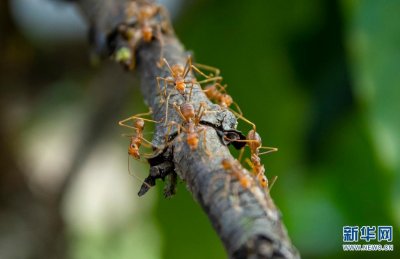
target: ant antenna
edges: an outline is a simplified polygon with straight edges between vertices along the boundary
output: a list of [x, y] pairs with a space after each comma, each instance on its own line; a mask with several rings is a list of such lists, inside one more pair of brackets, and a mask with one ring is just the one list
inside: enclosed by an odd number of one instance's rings
[[279, 176], [274, 176], [271, 182], [271, 184], [268, 188], [268, 194], [270, 192], [276, 181], [278, 177]]
[[129, 175], [133, 176], [135, 178], [139, 181], [146, 185], [149, 188], [153, 187], [151, 186], [142, 179], [137, 176], [133, 173], [131, 172], [130, 167], [130, 163], [129, 154], [128, 156], [128, 169]]

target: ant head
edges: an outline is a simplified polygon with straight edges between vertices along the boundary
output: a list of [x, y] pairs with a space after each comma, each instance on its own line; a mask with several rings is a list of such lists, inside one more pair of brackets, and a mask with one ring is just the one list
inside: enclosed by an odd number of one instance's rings
[[131, 143], [128, 149], [128, 154], [134, 158], [135, 159], [140, 159], [139, 147], [138, 146], [136, 143]]
[[263, 188], [268, 187], [268, 182], [267, 177], [263, 174], [259, 174], [258, 176], [258, 180]]
[[173, 74], [174, 77], [183, 76], [184, 72], [184, 68], [183, 66], [179, 64], [176, 64], [171, 67]]
[[195, 117], [195, 113], [193, 105], [189, 103], [184, 103], [180, 106], [180, 110], [182, 114], [185, 118], [187, 120], [191, 119], [191, 118]]
[[136, 119], [134, 123], [134, 127], [139, 129], [143, 129], [144, 127], [145, 122], [144, 121], [143, 119]]

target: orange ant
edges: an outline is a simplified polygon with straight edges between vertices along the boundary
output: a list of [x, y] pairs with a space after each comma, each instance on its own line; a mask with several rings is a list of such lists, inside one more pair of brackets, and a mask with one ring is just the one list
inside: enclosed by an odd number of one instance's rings
[[[185, 96], [186, 94], [186, 90], [189, 86], [190, 88], [189, 96], [191, 97], [193, 88], [196, 83], [199, 84], [222, 79], [220, 76], [208, 75], [202, 72], [199, 68], [192, 64], [192, 59], [190, 55], [187, 59], [185, 66], [178, 64], [171, 66], [164, 57], [163, 62], [167, 67], [170, 73], [170, 75], [166, 77], [157, 77], [157, 86], [160, 93], [163, 93], [165, 99], [166, 96], [166, 107], [165, 126], [168, 120], [168, 102], [172, 92], [169, 93], [167, 98], [167, 88], [168, 84], [173, 84], [175, 89], [181, 94]], [[197, 82], [195, 78], [187, 77], [193, 70], [195, 71], [207, 79], [202, 80]], [[198, 64], [198, 66], [210, 69], [214, 69], [219, 75], [219, 70], [205, 65]], [[160, 81], [164, 81], [164, 88], [165, 89], [161, 90]]]
[[[134, 134], [129, 137], [131, 137], [130, 142], [128, 149], [128, 154], [134, 158], [134, 159], [139, 160], [141, 157], [139, 150], [142, 144], [147, 147], [152, 147], [152, 143], [146, 139], [144, 138], [143, 133], [145, 121], [154, 122], [154, 123], [158, 123], [160, 122], [149, 119], [142, 118], [141, 116], [144, 116], [152, 114], [152, 113], [151, 109], [149, 112], [135, 115], [123, 120], [119, 121], [119, 125], [125, 127], [130, 128], [135, 130]], [[131, 120], [134, 120], [133, 126], [129, 125], [125, 123]]]
[[[183, 66], [180, 64], [175, 64], [171, 66], [165, 58], [163, 58], [163, 62], [167, 67], [170, 73], [170, 74], [167, 78], [161, 77], [157, 77], [157, 84], [159, 91], [164, 93], [164, 97], [166, 97], [167, 87], [168, 84], [173, 83], [174, 87], [180, 94], [185, 95], [186, 93], [186, 88], [190, 86], [192, 90], [194, 84], [196, 83], [200, 84], [208, 82], [222, 79], [222, 77], [218, 76], [211, 75], [207, 75], [201, 71], [198, 67], [203, 67], [215, 70], [219, 75], [219, 71], [217, 68], [213, 68], [208, 66], [199, 64], [193, 65], [191, 56], [188, 56], [185, 66]], [[207, 79], [200, 81], [197, 82], [196, 79], [188, 77], [188, 76], [193, 70], [198, 73]], [[164, 83], [164, 91], [161, 90], [160, 81], [162, 80]]]
[[[233, 104], [236, 108], [239, 114], [242, 115], [242, 112], [239, 106], [236, 102], [234, 102], [232, 97], [226, 91], [227, 85], [222, 86], [220, 83], [222, 81], [222, 77], [219, 76], [220, 72], [221, 71], [217, 68], [206, 65], [200, 64], [196, 64], [196, 67], [205, 70], [210, 71], [215, 73], [211, 74], [207, 77], [207, 81], [207, 82], [212, 81], [215, 83], [207, 85], [203, 91], [210, 100], [215, 102], [221, 106], [223, 108], [229, 108]], [[201, 83], [205, 83], [206, 81], [202, 81]]]
[[182, 131], [186, 133], [186, 141], [188, 145], [191, 150], [195, 150], [198, 148], [199, 138], [199, 134], [203, 132], [203, 143], [205, 151], [209, 156], [210, 154], [206, 144], [206, 129], [203, 125], [199, 124], [201, 119], [204, 114], [214, 111], [207, 111], [206, 108], [207, 104], [205, 102], [201, 102], [196, 113], [193, 104], [186, 102], [178, 106], [174, 101], [173, 105], [178, 114], [182, 118], [183, 122], [180, 124], [174, 121], [169, 121], [168, 131], [165, 137], [167, 143], [172, 126], [175, 125], [178, 127], [178, 137]]
[[[128, 149], [128, 169], [129, 173], [150, 188], [151, 186], [138, 177], [130, 171], [129, 156], [130, 156], [137, 160], [140, 160], [141, 156], [140, 152], [140, 148], [142, 144], [147, 147], [152, 147], [152, 143], [144, 138], [143, 134], [145, 122], [146, 121], [158, 123], [159, 122], [149, 119], [144, 118], [140, 117], [152, 114], [151, 109], [149, 112], [135, 115], [123, 120], [119, 121], [119, 125], [125, 127], [136, 130], [135, 131], [134, 135], [130, 135], [130, 143]], [[127, 124], [125, 123], [134, 119], [133, 126]], [[148, 154], [144, 156], [149, 156]]]
[[253, 179], [247, 175], [245, 170], [237, 160], [228, 159], [224, 158], [221, 162], [223, 169], [229, 172], [239, 180], [239, 182], [243, 188], [248, 189], [253, 185]]
[[203, 91], [204, 91], [206, 95], [210, 100], [215, 102], [221, 106], [221, 107], [226, 109], [233, 105], [236, 107], [237, 111], [242, 116], [242, 112], [239, 106], [236, 102], [234, 102], [232, 97], [228, 94], [227, 93], [225, 89], [226, 89], [227, 85], [222, 86], [219, 82], [215, 82], [214, 84], [208, 85], [207, 85]]
[[[269, 153], [278, 151], [278, 149], [274, 147], [268, 147], [262, 146], [262, 141], [260, 135], [256, 131], [256, 125], [242, 116], [242, 115], [236, 113], [236, 112], [232, 111], [237, 117], [243, 120], [252, 126], [252, 129], [249, 131], [245, 140], [233, 140], [239, 142], [245, 142], [250, 149], [251, 159], [246, 158], [246, 161], [250, 166], [257, 179], [262, 187], [268, 188], [268, 181], [265, 175], [265, 168], [261, 161], [260, 156], [264, 154], [268, 154]], [[238, 159], [241, 160], [244, 151], [244, 147], [241, 151]], [[260, 150], [268, 150], [264, 152], [260, 152]]]
[[[150, 43], [154, 37], [160, 42], [161, 49], [160, 56], [160, 63], [163, 56], [163, 49], [164, 43], [161, 35], [162, 31], [169, 32], [172, 30], [169, 24], [166, 10], [162, 6], [153, 3], [143, 2], [139, 4], [135, 1], [132, 1], [127, 4], [126, 10], [125, 8], [126, 23], [120, 25], [118, 29], [128, 41], [132, 52], [131, 55], [134, 56], [135, 50], [141, 39], [146, 43]], [[129, 65], [130, 70], [136, 66], [133, 58]], [[160, 18], [160, 21], [156, 20], [158, 14]]]

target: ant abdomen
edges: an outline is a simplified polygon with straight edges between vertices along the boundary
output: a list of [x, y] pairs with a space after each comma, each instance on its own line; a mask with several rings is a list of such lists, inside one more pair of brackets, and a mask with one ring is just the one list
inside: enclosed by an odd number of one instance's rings
[[183, 116], [184, 116], [186, 120], [188, 120], [194, 117], [195, 117], [195, 111], [193, 105], [190, 103], [183, 103], [180, 107], [180, 111], [181, 111]]

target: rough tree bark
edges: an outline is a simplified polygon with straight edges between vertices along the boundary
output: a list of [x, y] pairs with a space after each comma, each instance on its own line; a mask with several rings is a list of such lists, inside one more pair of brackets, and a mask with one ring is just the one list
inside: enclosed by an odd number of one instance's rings
[[[231, 133], [238, 138], [239, 133], [235, 130], [237, 123], [235, 116], [230, 112], [210, 102], [202, 91], [197, 86], [193, 92], [192, 102], [195, 108], [199, 107], [200, 102], [206, 102], [209, 109], [213, 111], [202, 118], [202, 124], [206, 129], [205, 139], [201, 136], [198, 150], [191, 151], [184, 140], [184, 132], [178, 137], [176, 126], [170, 133], [171, 144], [165, 144], [165, 136], [168, 128], [162, 123], [157, 124], [153, 139], [153, 145], [157, 147], [158, 155], [148, 161], [151, 165], [150, 174], [138, 195], [142, 195], [148, 190], [149, 185], [153, 186], [157, 178], [168, 178], [172, 183], [166, 187], [165, 191], [167, 196], [174, 192], [173, 184], [177, 173], [186, 183], [188, 188], [207, 214], [231, 258], [299, 258], [299, 254], [292, 244], [282, 223], [280, 212], [275, 206], [268, 192], [257, 185], [247, 189], [241, 188], [237, 179], [224, 170], [221, 165], [221, 159], [226, 158], [233, 159], [220, 135]], [[154, 120], [165, 119], [166, 107], [165, 103], [157, 88], [156, 76], [167, 77], [169, 72], [165, 67], [160, 68], [156, 65], [159, 60], [160, 50], [160, 42], [155, 40], [149, 44], [142, 43], [138, 46], [136, 55], [137, 71], [141, 80], [141, 89], [146, 103], [152, 108]], [[125, 5], [128, 0], [77, 0], [92, 29], [92, 39], [95, 43], [95, 48], [102, 50], [106, 49], [106, 36], [115, 31], [116, 27], [122, 22]], [[188, 55], [175, 35], [162, 35], [164, 43], [164, 56], [170, 64], [185, 64]], [[169, 103], [175, 102], [179, 104], [185, 101], [182, 95], [174, 90], [168, 90], [172, 93]], [[169, 119], [178, 122], [182, 121], [171, 105], [168, 106]], [[211, 155], [207, 154], [203, 146], [204, 142]], [[123, 42], [115, 42], [116, 45], [127, 45]], [[116, 41], [124, 41], [121, 37]]]

